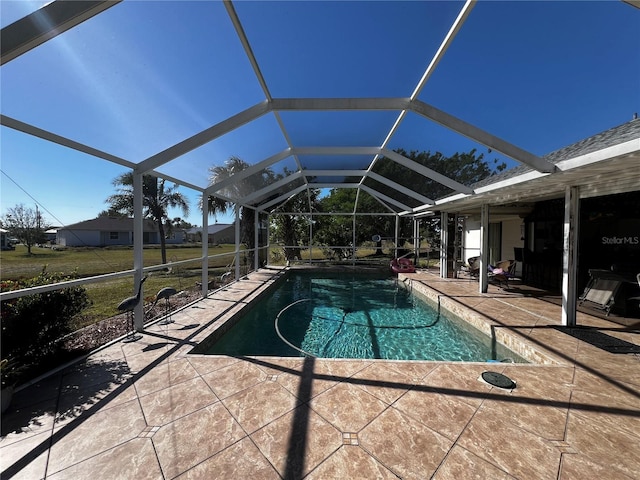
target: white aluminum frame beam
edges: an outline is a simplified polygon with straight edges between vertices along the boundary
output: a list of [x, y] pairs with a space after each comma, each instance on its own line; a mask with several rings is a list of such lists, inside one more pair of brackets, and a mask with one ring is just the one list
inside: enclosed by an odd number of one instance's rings
[[366, 176], [383, 184], [392, 188], [413, 198], [426, 204], [432, 204], [435, 202], [433, 200], [420, 194], [415, 191], [393, 181], [388, 179], [385, 177], [374, 172], [369, 172]]
[[372, 188], [365, 185], [359, 185], [359, 188], [377, 198], [385, 201], [391, 204], [396, 206], [402, 210], [410, 210], [412, 208], [386, 195], [379, 192]]
[[411, 110], [416, 113], [464, 136], [476, 142], [491, 148], [540, 172], [545, 173], [550, 173], [554, 172], [556, 168], [555, 164], [528, 152], [462, 120], [432, 106], [418, 100], [412, 101]]
[[332, 183], [323, 183], [309, 182], [308, 186], [311, 188], [323, 189], [328, 188], [346, 188], [344, 189], [353, 188], [357, 188], [360, 186], [359, 183], [342, 183], [338, 184]]
[[391, 150], [385, 149], [381, 149], [384, 156], [422, 175], [446, 186], [460, 193], [472, 194], [473, 190], [469, 187], [447, 177], [406, 157]]
[[0, 114], [0, 124], [13, 129], [74, 150], [133, 169], [137, 166], [135, 163], [108, 153], [45, 130], [20, 121], [5, 115]]
[[[467, 0], [460, 12], [431, 61], [417, 85], [409, 100], [411, 102], [416, 99], [419, 94], [438, 64], [470, 13], [475, 4], [475, 0]], [[398, 116], [383, 142], [381, 146], [383, 148], [387, 147], [391, 139], [395, 134], [406, 115], [408, 109], [403, 107]], [[367, 169], [371, 172], [374, 166], [381, 156], [376, 154]], [[364, 179], [360, 183], [364, 183]]]
[[408, 158], [389, 149], [380, 147], [367, 147], [358, 146], [354, 147], [296, 147], [292, 149], [292, 152], [299, 155], [382, 155], [422, 175], [446, 186], [458, 192], [471, 194], [474, 191], [469, 187], [453, 180], [418, 163]]
[[2, 28], [0, 39], [0, 66], [37, 47], [60, 34], [118, 4], [122, 0], [100, 0], [96, 1], [86, 0], [63, 1], [59, 0], [48, 3], [36, 11]]
[[367, 171], [365, 170], [343, 170], [337, 169], [325, 170], [317, 169], [313, 170], [309, 169], [303, 169], [302, 174], [308, 177], [321, 176], [337, 176], [341, 177], [350, 176], [361, 176], [366, 175]]
[[265, 211], [270, 207], [279, 203], [283, 204], [290, 199], [299, 193], [309, 188], [309, 186], [305, 184], [274, 199], [264, 204], [260, 205], [261, 206], [255, 210], [258, 211]]
[[301, 172], [307, 177], [318, 176], [335, 176], [342, 177], [355, 176], [368, 177], [407, 195], [412, 197], [424, 204], [434, 204], [433, 200], [420, 194], [419, 193], [374, 172], [367, 172], [367, 170], [339, 170], [335, 169], [329, 170], [306, 170], [306, 169]]
[[270, 112], [269, 102], [265, 100], [202, 131], [154, 155], [139, 163], [137, 168], [141, 173], [145, 173], [173, 160], [234, 130]]
[[[163, 151], [148, 158], [137, 165], [137, 170], [143, 173], [152, 170], [168, 162], [268, 113], [290, 110], [306, 111], [349, 110], [410, 110], [475, 141], [502, 153], [541, 172], [548, 173], [555, 170], [555, 165], [484, 131], [466, 122], [421, 101], [404, 98], [279, 98], [265, 100]], [[304, 154], [332, 154], [325, 151], [318, 153], [313, 151], [323, 147], [293, 147], [280, 119], [279, 125], [300, 168], [300, 163], [296, 156]], [[384, 145], [373, 150], [369, 147], [350, 147], [352, 154], [376, 155], [377, 158], [381, 153], [390, 158], [385, 140]], [[444, 179], [448, 182], [453, 181], [441, 175], [428, 174], [428, 177], [445, 184]], [[470, 193], [469, 189], [455, 182], [459, 187], [450, 187], [455, 190]], [[343, 147], [324, 147], [324, 149], [335, 149], [336, 153]]]
[[408, 109], [411, 101], [407, 98], [395, 98], [373, 97], [371, 98], [275, 98], [270, 101], [271, 108], [276, 111], [332, 111], [355, 110], [385, 110], [390, 111]]
[[278, 162], [283, 160], [292, 155], [290, 147], [258, 163], [253, 165], [242, 171], [234, 174], [224, 179], [209, 186], [206, 190], [208, 194], [212, 194], [230, 185], [261, 171]]
[[275, 182], [270, 184], [263, 188], [255, 191], [242, 199], [244, 203], [250, 204], [254, 200], [259, 198], [267, 194], [284, 186], [285, 185], [303, 177], [303, 172], [296, 172]]
[[[272, 102], [272, 97], [265, 79], [258, 64], [257, 60], [249, 42], [233, 4], [230, 0], [224, 0], [225, 7], [238, 36], [265, 96], [268, 102]], [[273, 111], [274, 115], [289, 148], [294, 146], [285, 128], [280, 115], [278, 111]], [[294, 155], [294, 159], [297, 165], [300, 171], [302, 166], [297, 156]]]

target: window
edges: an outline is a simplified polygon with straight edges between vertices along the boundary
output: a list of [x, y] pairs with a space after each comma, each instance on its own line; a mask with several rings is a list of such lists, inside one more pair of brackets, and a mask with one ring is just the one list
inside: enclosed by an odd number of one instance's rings
[[119, 233], [117, 232], [110, 232], [109, 235], [110, 240], [118, 240], [119, 238]]

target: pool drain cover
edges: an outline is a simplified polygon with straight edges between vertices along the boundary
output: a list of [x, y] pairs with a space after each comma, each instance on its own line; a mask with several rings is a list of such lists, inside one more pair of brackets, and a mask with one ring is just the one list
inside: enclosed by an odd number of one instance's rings
[[500, 373], [496, 372], [488, 371], [484, 371], [481, 375], [484, 381], [494, 386], [505, 389], [512, 389], [516, 387], [515, 382], [508, 377]]

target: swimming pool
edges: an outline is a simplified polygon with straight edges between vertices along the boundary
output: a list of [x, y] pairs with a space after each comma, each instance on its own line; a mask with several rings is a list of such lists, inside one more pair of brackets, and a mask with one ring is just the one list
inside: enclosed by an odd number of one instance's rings
[[[491, 339], [463, 321], [428, 304], [421, 296], [413, 294], [393, 277], [345, 272], [338, 275], [313, 272], [291, 272], [279, 286], [258, 302], [228, 331], [209, 346], [199, 349], [200, 353], [257, 356], [302, 356], [306, 354], [324, 358], [340, 358], [453, 361], [481, 361], [510, 359], [517, 362], [527, 362], [500, 344], [491, 343]], [[204, 340], [203, 345], [209, 345], [211, 341]]]

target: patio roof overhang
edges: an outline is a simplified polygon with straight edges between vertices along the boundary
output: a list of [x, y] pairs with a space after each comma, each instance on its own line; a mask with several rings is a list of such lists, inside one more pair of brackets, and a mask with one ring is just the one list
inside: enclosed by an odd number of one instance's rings
[[568, 187], [578, 186], [580, 190], [580, 197], [584, 198], [636, 191], [640, 189], [640, 121], [634, 120], [635, 139], [625, 141], [587, 153], [559, 160], [556, 164], [556, 172], [548, 174], [531, 170], [523, 170], [518, 174], [502, 179], [498, 176], [495, 181], [482, 186], [476, 186], [472, 195], [466, 194], [458, 194], [437, 200], [433, 206], [417, 209], [421, 211], [417, 216], [438, 211], [467, 215], [472, 214], [479, 215], [482, 205], [500, 206], [534, 202], [563, 197]]

